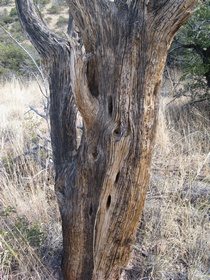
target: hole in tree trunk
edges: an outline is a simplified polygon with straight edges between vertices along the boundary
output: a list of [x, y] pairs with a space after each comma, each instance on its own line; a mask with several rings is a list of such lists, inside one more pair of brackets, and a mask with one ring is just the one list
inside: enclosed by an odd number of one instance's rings
[[106, 208], [108, 210], [111, 204], [111, 195], [109, 195], [107, 199]]
[[98, 76], [97, 65], [97, 61], [95, 56], [91, 56], [87, 64], [87, 76], [88, 84], [90, 91], [90, 92], [94, 97], [98, 97], [99, 93], [98, 88]]
[[120, 123], [114, 131], [114, 133], [116, 136], [120, 136], [121, 134], [121, 128]]
[[113, 109], [113, 105], [112, 96], [109, 96], [108, 103], [108, 110], [110, 117], [112, 115]]
[[115, 179], [115, 183], [117, 183], [119, 179], [120, 172], [118, 172]]
[[94, 160], [96, 160], [98, 156], [98, 151], [97, 147], [95, 147], [92, 153], [92, 156]]

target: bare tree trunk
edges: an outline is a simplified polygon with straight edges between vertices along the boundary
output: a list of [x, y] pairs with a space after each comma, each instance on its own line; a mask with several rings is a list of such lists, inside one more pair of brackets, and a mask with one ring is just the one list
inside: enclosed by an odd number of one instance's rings
[[[152, 151], [154, 145], [160, 89], [163, 69], [167, 52], [174, 34], [191, 13], [191, 9], [197, 0], [139, 1], [117, 1], [113, 3], [105, 0], [91, 1], [80, 0], [68, 1], [71, 13], [82, 38], [78, 40], [75, 35], [66, 40], [58, 37], [47, 29], [39, 19], [31, 1], [17, 0], [16, 3], [22, 25], [41, 55], [48, 71], [51, 96], [51, 107], [50, 112], [52, 133], [51, 133], [56, 174], [55, 186], [62, 219], [63, 235], [63, 261], [62, 268], [64, 279], [68, 280], [83, 279], [101, 280], [118, 279], [129, 261], [148, 186]], [[84, 129], [79, 149], [76, 142], [76, 118], [78, 108], [84, 120]]]

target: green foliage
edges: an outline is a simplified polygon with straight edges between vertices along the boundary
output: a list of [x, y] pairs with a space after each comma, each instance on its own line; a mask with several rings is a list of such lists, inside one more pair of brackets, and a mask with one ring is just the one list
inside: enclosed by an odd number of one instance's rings
[[0, 14], [0, 24], [4, 26], [12, 23], [15, 21], [13, 17], [14, 16], [12, 16], [9, 14], [7, 9], [5, 8]]
[[14, 45], [4, 46], [6, 45], [0, 44], [0, 58], [1, 68], [6, 70], [5, 71], [5, 72], [10, 71], [16, 73], [21, 72], [21, 68], [23, 68], [23, 66], [28, 58], [25, 52], [18, 47]]
[[[6, 79], [11, 78], [14, 74], [18, 76], [26, 76], [28, 77], [33, 74], [37, 72], [37, 70], [32, 60], [29, 56], [21, 47], [17, 45], [9, 35], [10, 34], [17, 42], [21, 43], [23, 47], [27, 49], [32, 56], [36, 61], [39, 65], [40, 58], [34, 47], [29, 43], [23, 31], [19, 21], [17, 11], [15, 6], [10, 8], [4, 8], [0, 13], [0, 25], [4, 28], [0, 28], [0, 79]], [[4, 5], [8, 4], [4, 1], [1, 1], [0, 4]], [[9, 31], [9, 34], [5, 33]]]
[[[4, 27], [6, 30], [15, 34], [15, 38], [20, 41], [22, 41], [26, 38], [25, 37], [18, 19], [17, 11], [15, 7], [11, 9], [9, 13], [6, 8], [1, 12], [0, 13], [0, 25]], [[0, 43], [8, 44], [8, 37], [2, 29], [0, 29]]]
[[15, 209], [13, 207], [9, 206], [7, 207], [6, 207], [1, 211], [0, 216], [5, 217], [11, 216], [9, 215], [12, 213], [16, 213]]
[[66, 26], [68, 23], [68, 19], [62, 16], [59, 16], [59, 18], [56, 24], [58, 28], [59, 27], [60, 28]]
[[44, 239], [44, 232], [42, 232], [38, 223], [31, 224], [27, 219], [23, 217], [19, 217], [17, 213], [13, 207], [9, 206], [5, 208], [0, 212], [1, 225], [0, 230], [0, 236], [2, 253], [0, 255], [0, 260], [2, 264], [2, 269], [18, 266], [20, 261], [20, 255], [21, 250], [24, 250], [25, 254], [29, 253], [29, 250], [33, 249], [38, 250], [42, 243]]
[[189, 89], [193, 99], [200, 98], [209, 98], [210, 94], [210, 21], [209, 23], [210, 15], [210, 0], [204, 2], [199, 4], [199, 8], [191, 18], [181, 27], [174, 40], [171, 49], [169, 53], [168, 61], [173, 61], [173, 64], [181, 70], [183, 74], [181, 80], [185, 81], [184, 88], [180, 90], [179, 94], [186, 94]]
[[23, 41], [25, 39], [25, 35], [24, 34], [21, 26], [18, 20], [17, 22], [15, 22], [11, 25], [10, 30], [9, 30], [11, 34], [15, 34], [15, 36], [16, 40], [21, 41]]
[[60, 11], [60, 7], [55, 5], [51, 6], [48, 10], [48, 13], [51, 14], [58, 14]]
[[200, 8], [198, 10], [187, 22], [183, 27], [180, 32], [179, 35], [181, 38], [184, 33], [185, 37], [185, 43], [191, 44], [190, 43], [198, 45], [202, 48], [204, 49], [210, 46], [210, 26], [209, 22], [210, 16], [210, 2], [209, 0], [204, 2], [204, 4], [199, 4]]
[[17, 17], [18, 16], [16, 7], [14, 7], [10, 10], [10, 14], [8, 14], [12, 17]]
[[18, 236], [18, 237], [21, 236], [21, 238], [23, 241], [24, 242], [28, 242], [30, 246], [35, 247], [39, 247], [43, 239], [43, 237], [44, 233], [41, 231], [39, 226], [37, 223], [33, 225], [32, 225], [24, 218], [22, 218], [18, 217], [14, 226], [12, 232]]
[[6, 25], [8, 26], [14, 22], [18, 21], [18, 17], [16, 8], [15, 7], [11, 9], [9, 13], [8, 10], [9, 9], [4, 8], [2, 12], [0, 12], [0, 23], [2, 26], [6, 26]]
[[48, 24], [52, 21], [52, 17], [49, 17], [45, 18], [45, 20]]
[[37, 2], [36, 0], [37, 4], [44, 6], [50, 3], [50, 0], [37, 0]]
[[[30, 58], [24, 50], [22, 49], [17, 45], [13, 43], [7, 44], [0, 43], [0, 76], [4, 78], [10, 78], [14, 74], [18, 76], [29, 76], [33, 73], [36, 73], [37, 70], [35, 66]], [[37, 54], [32, 46], [26, 44], [25, 47], [27, 49], [31, 52], [29, 53], [34, 53], [34, 56], [37, 61], [38, 64], [39, 62], [39, 58]]]
[[18, 71], [21, 65], [21, 64], [26, 57], [26, 54], [19, 48], [13, 45], [7, 46], [0, 44], [0, 60], [2, 65], [6, 68], [8, 68], [15, 71]]

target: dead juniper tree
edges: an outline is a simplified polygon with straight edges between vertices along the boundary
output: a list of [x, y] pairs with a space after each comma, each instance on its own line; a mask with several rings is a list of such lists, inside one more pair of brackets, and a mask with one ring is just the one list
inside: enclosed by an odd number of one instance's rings
[[[50, 105], [51, 137], [56, 175], [55, 187], [62, 219], [63, 237], [63, 258], [62, 269], [64, 280], [94, 279], [103, 280], [119, 279], [123, 269], [128, 263], [144, 203], [149, 180], [151, 157], [156, 129], [159, 98], [163, 70], [168, 48], [175, 33], [191, 14], [197, 0], [117, 0], [113, 1], [103, 0], [67, 0], [70, 12], [68, 36], [62, 38], [53, 33], [39, 17], [32, 0], [15, 0], [22, 26], [29, 36], [31, 41], [40, 54], [48, 74], [50, 93]], [[81, 142], [77, 148], [77, 137], [76, 124], [77, 109], [83, 118], [84, 126]]]

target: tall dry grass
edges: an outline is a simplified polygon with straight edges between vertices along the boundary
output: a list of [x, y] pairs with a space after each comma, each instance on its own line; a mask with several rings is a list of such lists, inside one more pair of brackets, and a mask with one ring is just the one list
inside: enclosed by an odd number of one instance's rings
[[53, 172], [52, 168], [49, 164], [49, 147], [43, 150], [45, 139], [41, 139], [38, 135], [49, 133], [46, 121], [36, 114], [28, 109], [30, 105], [41, 111], [43, 109], [42, 98], [39, 88], [36, 82], [30, 81], [24, 84], [15, 79], [2, 85], [0, 91], [0, 139], [1, 143], [0, 160], [0, 272], [0, 279], [58, 279], [61, 245], [61, 228], [56, 200], [54, 195], [53, 180]]
[[[209, 253], [210, 245], [210, 196], [209, 192], [210, 180], [209, 174], [210, 122], [209, 109], [206, 104], [198, 104], [194, 107], [187, 105], [187, 101], [184, 100], [166, 105], [170, 100], [163, 98], [160, 112], [157, 139], [152, 163], [151, 182], [141, 223], [130, 266], [126, 271], [125, 279], [205, 280], [210, 279], [210, 257]], [[1, 143], [0, 160], [1, 164], [0, 173], [0, 279], [61, 279], [59, 272], [61, 245], [61, 228], [56, 200], [53, 189], [53, 171], [48, 163], [49, 155], [45, 150], [40, 150], [38, 155], [41, 160], [46, 163], [44, 168], [34, 155], [24, 152], [32, 149], [35, 144], [44, 144], [38, 135], [49, 133], [45, 121], [31, 111], [27, 113], [29, 104], [42, 110], [42, 97], [39, 91], [37, 84], [32, 81], [24, 85], [16, 80], [11, 81], [13, 82], [2, 85], [0, 91], [0, 139]]]

